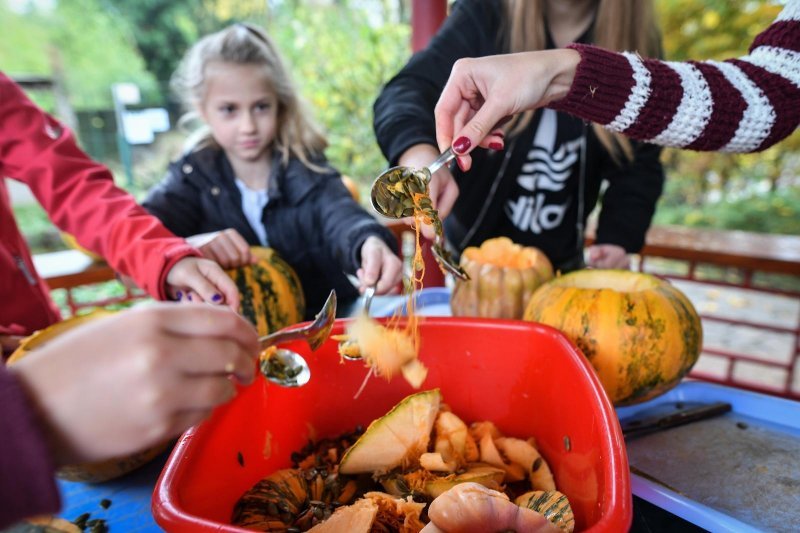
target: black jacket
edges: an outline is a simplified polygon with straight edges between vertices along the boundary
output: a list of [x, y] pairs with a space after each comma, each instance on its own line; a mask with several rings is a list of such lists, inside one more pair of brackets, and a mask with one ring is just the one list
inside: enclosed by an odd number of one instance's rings
[[[568, 270], [582, 264], [583, 230], [586, 219], [598, 201], [602, 182], [607, 182], [598, 223], [597, 242], [621, 245], [629, 252], [639, 252], [663, 187], [664, 175], [659, 159], [660, 148], [649, 144], [634, 144], [634, 160], [621, 166], [614, 162], [590, 127], [577, 118], [547, 110], [549, 122], [555, 117], [557, 126], [548, 142], [572, 146], [574, 160], [558, 191], [535, 185], [523, 185], [523, 174], [536, 164], [557, 165], [559, 161], [532, 162], [528, 157], [544, 111], [539, 110], [526, 130], [514, 138], [506, 139], [504, 150], [499, 152], [479, 149], [473, 152], [473, 167], [466, 175], [453, 166], [453, 173], [460, 188], [460, 195], [451, 214], [444, 222], [449, 244], [459, 253], [466, 247], [479, 245], [487, 238], [506, 234], [522, 244], [537, 246], [545, 252], [557, 268]], [[413, 145], [421, 143], [436, 145], [434, 107], [456, 59], [492, 55], [507, 52], [501, 43], [502, 3], [498, 0], [460, 0], [426, 49], [415, 54], [408, 63], [384, 88], [374, 105], [374, 126], [378, 142], [390, 164], [394, 165], [402, 153]], [[557, 222], [545, 231], [537, 228], [538, 234], [529, 228], [546, 221], [548, 216]], [[563, 210], [551, 216], [538, 200], [540, 195], [551, 203], [551, 211]], [[513, 217], [528, 218], [522, 229], [512, 222]], [[581, 39], [590, 39], [591, 30]]]
[[[308, 319], [318, 312], [331, 289], [336, 289], [338, 300], [344, 303], [357, 298], [357, 292], [344, 273], [354, 274], [359, 266], [361, 246], [368, 236], [377, 235], [394, 250], [398, 247], [392, 233], [356, 203], [342, 182], [338, 172], [319, 173], [310, 169], [294, 158], [285, 166], [276, 157], [269, 183], [269, 199], [262, 216], [269, 245], [295, 269], [301, 281], [306, 300]], [[174, 233], [183, 237], [230, 228], [234, 228], [252, 245], [260, 245], [258, 238], [245, 217], [241, 207], [241, 194], [235, 183], [234, 172], [223, 151], [213, 148], [205, 148], [189, 154], [170, 165], [166, 178], [151, 190], [142, 205]]]

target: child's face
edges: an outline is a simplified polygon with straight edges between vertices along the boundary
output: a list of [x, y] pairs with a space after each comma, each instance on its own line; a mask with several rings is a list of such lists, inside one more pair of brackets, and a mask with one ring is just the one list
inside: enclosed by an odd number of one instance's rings
[[276, 95], [271, 89], [262, 67], [255, 65], [244, 65], [231, 63], [213, 62], [206, 66], [206, 93], [199, 112], [211, 129], [212, 134], [217, 143], [224, 149], [229, 158], [248, 162], [255, 161], [269, 155], [271, 146], [276, 136], [278, 103]]

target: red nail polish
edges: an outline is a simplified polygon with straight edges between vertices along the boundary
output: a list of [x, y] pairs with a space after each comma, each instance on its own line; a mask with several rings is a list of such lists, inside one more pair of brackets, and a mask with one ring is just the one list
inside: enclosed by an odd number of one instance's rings
[[464, 154], [471, 146], [471, 142], [469, 138], [462, 136], [453, 143], [453, 147], [454, 151], [458, 154]]
[[499, 151], [503, 150], [504, 146], [502, 143], [498, 142], [493, 142], [489, 144], [489, 148], [492, 150]]
[[504, 133], [501, 129], [501, 131], [494, 132], [493, 135], [494, 135], [501, 138], [502, 140], [504, 137]]

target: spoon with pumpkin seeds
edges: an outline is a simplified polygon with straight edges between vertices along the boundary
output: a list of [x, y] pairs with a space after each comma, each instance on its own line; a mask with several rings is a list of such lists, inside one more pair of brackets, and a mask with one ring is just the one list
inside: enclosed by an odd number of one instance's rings
[[310, 380], [310, 369], [306, 360], [299, 354], [289, 349], [277, 348], [277, 344], [293, 340], [302, 339], [306, 341], [313, 351], [319, 348], [328, 338], [335, 319], [337, 303], [336, 292], [332, 290], [322, 308], [312, 323], [300, 328], [279, 331], [259, 338], [259, 342], [263, 351], [259, 359], [259, 366], [262, 373], [269, 381], [284, 387], [297, 387], [305, 385]]
[[444, 245], [443, 227], [437, 210], [433, 209], [428, 186], [432, 175], [456, 156], [450, 147], [449, 148], [432, 163], [421, 169], [413, 169], [409, 167], [401, 166], [390, 168], [375, 179], [371, 189], [371, 201], [374, 209], [380, 214], [389, 218], [401, 218], [413, 216], [418, 210], [433, 225], [435, 237], [431, 250], [435, 259], [445, 273], [449, 273], [462, 280], [470, 280], [469, 275], [454, 261]]

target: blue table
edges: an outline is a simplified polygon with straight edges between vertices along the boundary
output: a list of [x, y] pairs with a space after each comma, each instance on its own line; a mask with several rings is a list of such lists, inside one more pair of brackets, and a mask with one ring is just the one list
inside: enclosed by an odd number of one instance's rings
[[[83, 513], [90, 513], [90, 519], [104, 519], [111, 532], [129, 532], [162, 531], [155, 521], [150, 510], [152, 493], [159, 475], [169, 455], [168, 450], [143, 467], [123, 477], [102, 483], [93, 484], [78, 482], [58, 481], [63, 501], [63, 508], [59, 516], [72, 522]], [[100, 502], [105, 499], [110, 500], [111, 504], [108, 509], [103, 509]]]

